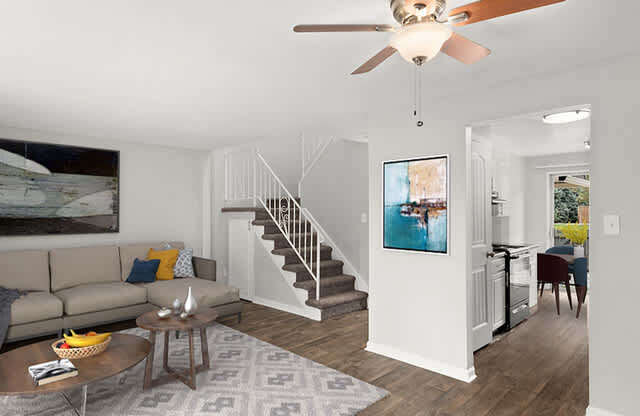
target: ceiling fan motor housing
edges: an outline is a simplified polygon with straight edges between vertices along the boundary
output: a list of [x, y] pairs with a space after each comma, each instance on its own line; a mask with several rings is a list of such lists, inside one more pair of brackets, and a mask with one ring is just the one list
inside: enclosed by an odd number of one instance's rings
[[396, 21], [403, 25], [415, 23], [426, 20], [437, 20], [446, 10], [446, 0], [391, 0], [390, 5], [393, 14]]

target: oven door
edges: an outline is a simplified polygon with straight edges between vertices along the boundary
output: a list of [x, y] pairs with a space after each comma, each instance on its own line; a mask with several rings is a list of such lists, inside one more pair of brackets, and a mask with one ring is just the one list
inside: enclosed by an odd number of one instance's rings
[[531, 264], [529, 252], [525, 252], [510, 256], [510, 284], [513, 285], [525, 286], [529, 286], [531, 281]]
[[528, 300], [514, 305], [510, 309], [510, 328], [513, 328], [525, 320], [529, 317], [530, 313], [529, 305]]

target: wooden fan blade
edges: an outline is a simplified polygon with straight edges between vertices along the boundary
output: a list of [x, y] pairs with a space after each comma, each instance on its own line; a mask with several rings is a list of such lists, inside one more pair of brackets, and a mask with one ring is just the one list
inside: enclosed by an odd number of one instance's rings
[[564, 0], [482, 0], [463, 6], [457, 8], [450, 11], [449, 16], [458, 15], [465, 12], [468, 16], [468, 19], [458, 23], [453, 24], [457, 26], [462, 26], [502, 16], [520, 12], [545, 6], [566, 1]]
[[488, 56], [491, 52], [490, 50], [472, 41], [467, 38], [456, 33], [453, 34], [444, 44], [440, 51], [466, 64], [472, 64]]
[[352, 73], [352, 75], [356, 75], [365, 73], [370, 72], [390, 57], [396, 52], [396, 49], [390, 46], [389, 45], [361, 66]]
[[389, 32], [394, 30], [394, 26], [383, 24], [379, 25], [375, 24], [338, 24], [334, 25], [298, 25], [293, 28], [294, 32], [301, 33], [328, 32]]

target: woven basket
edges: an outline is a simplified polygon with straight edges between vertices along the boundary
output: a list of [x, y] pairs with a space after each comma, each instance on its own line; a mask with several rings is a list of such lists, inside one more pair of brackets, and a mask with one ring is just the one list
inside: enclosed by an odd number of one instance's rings
[[66, 359], [79, 359], [91, 357], [104, 352], [107, 348], [111, 340], [111, 335], [102, 343], [86, 347], [64, 349], [55, 347], [61, 342], [65, 342], [64, 338], [63, 340], [58, 340], [52, 344], [52, 348], [55, 353], [61, 358]]

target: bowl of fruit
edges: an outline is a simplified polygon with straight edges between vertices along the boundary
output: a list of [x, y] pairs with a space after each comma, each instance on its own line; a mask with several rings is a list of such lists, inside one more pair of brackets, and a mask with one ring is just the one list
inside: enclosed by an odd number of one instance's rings
[[88, 332], [85, 334], [77, 334], [71, 329], [71, 335], [64, 334], [64, 339], [58, 340], [52, 344], [52, 349], [60, 358], [73, 359], [79, 359], [94, 356], [103, 352], [106, 350], [111, 340], [111, 333], [104, 333], [100, 334], [93, 331]]

